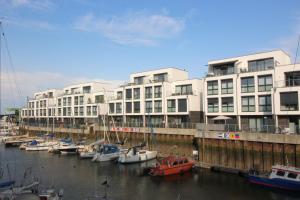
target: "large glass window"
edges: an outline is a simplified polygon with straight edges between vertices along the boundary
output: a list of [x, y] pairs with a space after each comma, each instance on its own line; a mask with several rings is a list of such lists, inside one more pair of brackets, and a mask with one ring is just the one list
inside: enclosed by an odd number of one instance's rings
[[168, 74], [166, 73], [163, 73], [159, 74], [155, 74], [154, 77], [154, 82], [164, 82], [168, 80]]
[[92, 112], [93, 116], [96, 116], [97, 114], [97, 106], [92, 106]]
[[152, 98], [152, 87], [145, 87], [145, 97], [146, 99], [151, 98]]
[[123, 92], [122, 91], [118, 91], [117, 94], [117, 99], [119, 100], [123, 98]]
[[170, 100], [167, 100], [167, 108], [168, 112], [176, 112], [176, 100], [174, 99]]
[[91, 116], [91, 106], [88, 106], [86, 107], [87, 111], [87, 116]]
[[284, 92], [280, 93], [280, 110], [283, 111], [294, 111], [298, 110], [298, 103], [299, 105], [298, 96], [298, 92]]
[[78, 100], [78, 96], [75, 96], [74, 99], [74, 105], [78, 105], [79, 101]]
[[248, 70], [252, 72], [255, 71], [260, 71], [268, 69], [270, 69], [274, 68], [274, 60], [273, 58], [269, 58], [267, 59], [263, 59], [251, 61], [248, 62]]
[[227, 80], [222, 80], [221, 83], [221, 90], [222, 88], [221, 93], [224, 94], [232, 94], [233, 92], [233, 80], [231, 79], [225, 79]]
[[157, 98], [161, 98], [162, 96], [162, 86], [155, 86], [154, 89], [154, 97]]
[[122, 103], [116, 103], [116, 113], [122, 113]]
[[129, 99], [127, 100], [132, 99], [132, 89], [126, 89], [126, 99]]
[[207, 84], [207, 94], [210, 95], [214, 95], [218, 94], [218, 81], [208, 81]]
[[272, 106], [271, 95], [267, 95], [265, 96], [259, 96], [259, 111], [262, 112], [272, 112]]
[[178, 99], [178, 112], [187, 112], [187, 99]]
[[83, 89], [83, 93], [91, 93], [91, 86], [84, 86]]
[[140, 102], [134, 102], [134, 113], [140, 113]]
[[71, 106], [71, 97], [68, 97], [68, 106]]
[[248, 96], [246, 97], [242, 97], [242, 111], [245, 112], [255, 112], [255, 97], [253, 96]]
[[80, 96], [79, 99], [80, 106], [81, 105], [85, 104], [84, 103], [84, 96]]
[[126, 113], [132, 113], [132, 103], [130, 102], [126, 102]]
[[234, 108], [233, 97], [226, 97], [222, 98], [222, 112], [234, 112]]
[[79, 112], [78, 111], [78, 107], [74, 107], [74, 116], [78, 116]]
[[219, 112], [218, 98], [211, 98], [207, 99], [208, 101], [208, 113]]
[[157, 113], [161, 113], [162, 111], [162, 101], [154, 101], [154, 112]]
[[[66, 105], [67, 99], [68, 98], [63, 98], [63, 106], [66, 106], [67, 104]], [[42, 104], [39, 106], [42, 107]]]
[[272, 88], [272, 75], [267, 75], [265, 76], [259, 76], [258, 79], [258, 90], [259, 92], [266, 91], [270, 91]]
[[[61, 104], [61, 99], [58, 99], [58, 105], [60, 108]], [[37, 107], [38, 109], [38, 105], [37, 103]]]
[[140, 77], [134, 77], [134, 84], [143, 84], [143, 82], [144, 76]]
[[134, 99], [140, 99], [140, 88], [135, 88], [133, 89], [134, 91]]
[[83, 116], [84, 114], [84, 107], [80, 107], [79, 109], [80, 113], [80, 116]]
[[299, 86], [300, 84], [300, 71], [295, 71], [293, 72], [286, 72], [285, 75], [286, 86]]
[[246, 78], [241, 78], [241, 89], [242, 93], [247, 93], [256, 91], [255, 90], [254, 81], [254, 77], [244, 77]]
[[152, 113], [152, 101], [146, 101], [145, 104], [146, 104], [145, 107], [146, 107], [145, 110], [146, 113]]
[[193, 94], [192, 85], [193, 84], [189, 84], [187, 85], [180, 85], [176, 86], [175, 91], [176, 95], [189, 95]]
[[109, 103], [109, 113], [114, 113], [115, 111], [115, 104], [113, 103]]
[[96, 95], [95, 98], [95, 103], [104, 103], [104, 95]]

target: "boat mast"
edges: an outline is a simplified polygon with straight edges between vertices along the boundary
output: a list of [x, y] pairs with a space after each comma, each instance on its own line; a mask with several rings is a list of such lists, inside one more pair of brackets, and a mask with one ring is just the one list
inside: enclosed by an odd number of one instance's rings
[[[1, 97], [1, 88], [2, 82], [1, 84], [2, 76], [1, 77], [2, 73], [1, 75], [2, 69], [2, 64], [1, 66], [2, 60], [2, 56], [1, 58], [2, 53], [1, 46], [2, 46], [1, 42], [2, 38], [2, 22], [0, 19], [0, 97]], [[1, 108], [2, 103], [1, 105], [1, 100], [2, 98], [0, 98], [0, 114], [1, 116], [2, 106]]]

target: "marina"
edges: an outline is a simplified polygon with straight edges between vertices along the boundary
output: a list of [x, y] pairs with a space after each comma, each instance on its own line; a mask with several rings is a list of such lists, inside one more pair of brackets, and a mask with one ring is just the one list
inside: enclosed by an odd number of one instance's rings
[[[156, 164], [155, 160], [142, 163], [127, 165], [118, 164], [114, 162], [107, 162], [95, 163], [88, 160], [79, 159], [77, 156], [62, 156], [50, 154], [44, 151], [30, 152], [26, 151], [22, 151], [17, 148], [6, 148], [1, 144], [0, 151], [1, 167], [4, 169], [7, 164], [11, 170], [11, 177], [16, 178], [16, 182], [23, 181], [23, 173], [25, 169], [31, 168], [31, 176], [38, 177], [41, 188], [52, 186], [56, 188], [63, 188], [64, 192], [64, 199], [81, 200], [87, 199], [87, 197], [104, 195], [105, 189], [102, 184], [107, 177], [109, 184], [107, 191], [107, 196], [111, 199], [132, 199], [136, 200], [145, 199], [177, 199], [179, 195], [181, 199], [187, 199], [191, 200], [196, 199], [228, 199], [268, 199], [275, 200], [279, 199], [292, 200], [300, 199], [297, 194], [263, 188], [250, 184], [245, 178], [235, 175], [223, 173], [215, 173], [205, 169], [197, 170], [197, 172], [191, 172], [180, 175], [161, 177], [152, 177], [144, 173], [144, 169]], [[6, 172], [4, 178], [8, 178]]]

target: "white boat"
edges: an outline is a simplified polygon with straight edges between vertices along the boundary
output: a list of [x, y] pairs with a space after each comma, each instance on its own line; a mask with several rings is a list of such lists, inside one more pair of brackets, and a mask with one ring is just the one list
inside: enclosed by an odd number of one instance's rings
[[26, 146], [25, 149], [27, 151], [46, 151], [51, 147], [56, 144], [58, 143], [56, 142], [43, 142], [39, 143], [35, 143], [33, 145], [32, 143]]
[[47, 190], [40, 193], [39, 195], [39, 199], [44, 200], [62, 200], [63, 198], [62, 199], [63, 195], [63, 190], [61, 190], [58, 192], [55, 191], [55, 189], [47, 189]]
[[35, 191], [38, 189], [36, 188], [39, 184], [39, 182], [35, 181], [36, 182], [32, 182], [32, 183], [25, 186], [17, 187], [13, 187], [4, 191], [0, 192], [0, 199], [8, 199], [8, 200], [17, 198], [18, 200], [18, 196], [21, 196], [23, 194], [32, 194], [34, 190]]
[[84, 159], [89, 158], [93, 158], [97, 152], [96, 149], [99, 149], [99, 145], [100, 146], [104, 143], [104, 139], [100, 139], [102, 140], [99, 140], [90, 144], [85, 146], [84, 148], [78, 150], [80, 158]]
[[139, 146], [136, 146], [131, 148], [125, 153], [123, 153], [119, 156], [118, 161], [119, 162], [123, 164], [130, 163], [134, 163], [143, 162], [154, 159], [157, 157], [157, 151], [151, 151], [142, 149], [138, 149], [142, 147]]
[[106, 144], [100, 147], [100, 151], [95, 154], [92, 160], [93, 161], [98, 162], [109, 161], [114, 160], [118, 158], [121, 152], [119, 148], [115, 145], [111, 144]]

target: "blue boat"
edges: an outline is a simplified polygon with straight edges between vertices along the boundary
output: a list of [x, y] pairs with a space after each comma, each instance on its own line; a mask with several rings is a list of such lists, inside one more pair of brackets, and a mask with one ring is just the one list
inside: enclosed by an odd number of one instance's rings
[[279, 165], [272, 166], [272, 170], [269, 175], [260, 175], [256, 173], [253, 171], [248, 174], [248, 179], [251, 183], [268, 187], [281, 189], [293, 191], [300, 191], [300, 169], [295, 167]]
[[15, 183], [15, 181], [6, 181], [4, 182], [0, 182], [0, 188], [7, 188], [13, 186]]

